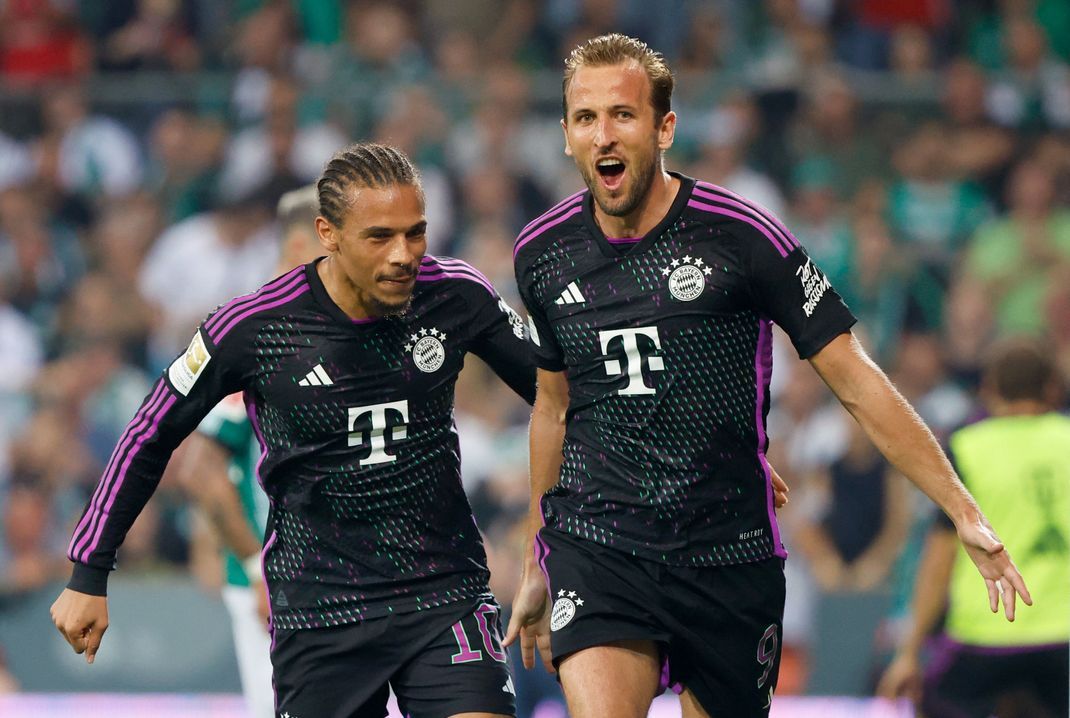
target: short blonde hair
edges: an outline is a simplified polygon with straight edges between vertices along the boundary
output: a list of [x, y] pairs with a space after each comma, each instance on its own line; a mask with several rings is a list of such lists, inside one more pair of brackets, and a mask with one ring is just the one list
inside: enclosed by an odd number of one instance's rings
[[644, 69], [651, 83], [651, 103], [655, 112], [655, 119], [658, 124], [671, 109], [671, 98], [674, 86], [674, 77], [662, 54], [652, 49], [643, 41], [618, 33], [612, 33], [592, 38], [572, 50], [565, 62], [562, 91], [562, 105], [563, 115], [567, 122], [567, 91], [577, 69], [581, 67], [611, 66], [634, 60]]

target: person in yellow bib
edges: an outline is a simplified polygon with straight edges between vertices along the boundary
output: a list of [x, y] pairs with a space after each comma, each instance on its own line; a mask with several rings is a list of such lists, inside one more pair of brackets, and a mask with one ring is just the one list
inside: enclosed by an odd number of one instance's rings
[[[909, 694], [927, 718], [957, 718], [998, 716], [1067, 717], [1070, 674], [1070, 418], [1055, 411], [1063, 395], [1057, 368], [1043, 346], [1020, 338], [997, 344], [986, 365], [981, 392], [990, 417], [952, 433], [949, 451], [962, 480], [1000, 530], [1004, 545], [1013, 553], [1023, 574], [1029, 575], [1035, 606], [1018, 613], [1013, 624], [1000, 619], [974, 598], [978, 579], [969, 559], [959, 547], [952, 523], [940, 514], [929, 534], [915, 584], [913, 614], [906, 639], [879, 683], [878, 694], [891, 698]], [[943, 631], [932, 641], [924, 674], [920, 657], [923, 647], [944, 616]]]

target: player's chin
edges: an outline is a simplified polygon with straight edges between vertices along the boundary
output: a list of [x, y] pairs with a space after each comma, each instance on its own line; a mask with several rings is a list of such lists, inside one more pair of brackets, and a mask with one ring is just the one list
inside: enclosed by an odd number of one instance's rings
[[372, 298], [372, 312], [377, 316], [381, 317], [398, 316], [403, 315], [408, 312], [412, 302], [412, 290], [406, 292], [394, 293], [384, 293]]

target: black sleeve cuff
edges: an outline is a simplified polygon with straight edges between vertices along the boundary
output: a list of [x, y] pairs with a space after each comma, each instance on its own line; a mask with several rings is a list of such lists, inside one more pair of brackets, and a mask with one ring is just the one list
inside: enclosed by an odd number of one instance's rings
[[109, 570], [98, 568], [75, 562], [70, 581], [66, 584], [69, 589], [85, 594], [97, 596], [106, 596]]

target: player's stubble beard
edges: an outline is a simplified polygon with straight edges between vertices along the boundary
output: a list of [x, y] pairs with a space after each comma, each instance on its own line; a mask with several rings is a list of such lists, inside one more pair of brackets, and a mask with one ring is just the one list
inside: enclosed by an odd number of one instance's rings
[[366, 309], [370, 316], [382, 318], [395, 317], [401, 317], [408, 313], [411, 307], [414, 295], [410, 294], [402, 303], [387, 303], [375, 297], [369, 297]]
[[628, 163], [627, 170], [631, 176], [629, 186], [622, 197], [612, 205], [610, 199], [602, 196], [604, 189], [600, 182], [596, 166], [599, 157], [595, 157], [589, 166], [580, 166], [581, 176], [602, 212], [609, 216], [620, 217], [627, 216], [636, 210], [649, 192], [659, 167], [657, 146], [652, 153], [639, 159], [634, 164]]

